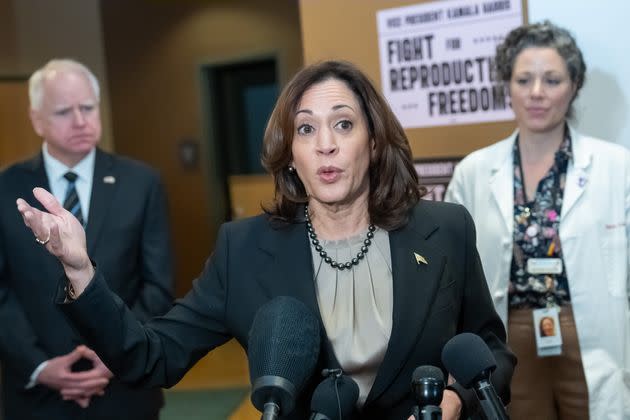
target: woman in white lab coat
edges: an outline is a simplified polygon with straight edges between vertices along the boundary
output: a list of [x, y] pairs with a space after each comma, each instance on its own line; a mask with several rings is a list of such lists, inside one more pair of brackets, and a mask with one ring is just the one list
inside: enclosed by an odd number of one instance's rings
[[[498, 74], [508, 85], [518, 128], [510, 137], [467, 156], [457, 167], [446, 194], [446, 200], [465, 205], [474, 218], [478, 234], [478, 248], [495, 305], [508, 330], [508, 343], [519, 359], [512, 384], [512, 402], [509, 408], [512, 418], [581, 419], [630, 419], [630, 323], [628, 274], [630, 222], [630, 152], [619, 145], [585, 136], [575, 131], [567, 122], [571, 115], [571, 106], [584, 82], [585, 66], [582, 55], [573, 38], [567, 31], [548, 22], [520, 27], [512, 31], [497, 49]], [[553, 316], [558, 322], [560, 337], [542, 337], [535, 324], [545, 316]]]

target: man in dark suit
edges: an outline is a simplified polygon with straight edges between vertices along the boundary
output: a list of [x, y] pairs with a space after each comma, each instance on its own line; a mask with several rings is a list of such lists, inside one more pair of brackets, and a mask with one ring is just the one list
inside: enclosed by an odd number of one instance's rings
[[42, 152], [31, 159], [7, 168], [0, 173], [0, 337], [0, 355], [2, 363], [2, 395], [6, 420], [43, 419], [157, 419], [164, 399], [159, 389], [137, 389], [120, 383], [92, 350], [83, 344], [83, 339], [53, 304], [50, 297], [63, 271], [61, 265], [38, 244], [15, 210], [16, 197], [32, 196], [32, 188], [46, 186], [86, 228], [87, 246], [100, 269], [107, 273], [110, 288], [123, 300], [140, 322], [165, 312], [171, 307], [173, 290], [172, 259], [165, 195], [157, 172], [140, 163], [106, 153], [96, 148], [101, 136], [98, 81], [86, 66], [71, 60], [52, 60], [32, 75], [29, 82], [30, 114], [34, 129], [43, 140]]

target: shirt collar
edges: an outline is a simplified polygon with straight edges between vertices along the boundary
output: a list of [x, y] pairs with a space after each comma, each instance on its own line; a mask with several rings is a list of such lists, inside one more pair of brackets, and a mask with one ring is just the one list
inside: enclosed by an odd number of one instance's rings
[[[555, 162], [568, 162], [573, 159], [572, 142], [571, 134], [568, 126], [565, 123], [564, 138], [555, 154]], [[518, 146], [519, 136], [517, 132], [512, 148], [513, 160], [516, 165], [518, 165], [520, 161], [520, 156]]]
[[568, 161], [572, 160], [573, 156], [572, 147], [572, 140], [570, 131], [568, 127], [569, 126], [565, 126], [565, 137], [558, 150], [556, 153], [556, 160], [563, 160]]
[[43, 159], [45, 168], [51, 182], [55, 182], [63, 178], [66, 172], [71, 171], [75, 172], [78, 176], [77, 180], [91, 183], [93, 176], [95, 157], [96, 149], [94, 148], [81, 160], [73, 167], [71, 168], [52, 156], [48, 151], [46, 143], [44, 141], [42, 148]]

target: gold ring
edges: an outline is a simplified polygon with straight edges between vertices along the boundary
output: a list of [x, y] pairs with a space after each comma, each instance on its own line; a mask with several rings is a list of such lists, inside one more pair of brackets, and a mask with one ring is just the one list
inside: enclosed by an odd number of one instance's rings
[[35, 240], [38, 244], [45, 245], [49, 242], [50, 238], [50, 232], [49, 230], [47, 238], [44, 240], [39, 239], [36, 235]]

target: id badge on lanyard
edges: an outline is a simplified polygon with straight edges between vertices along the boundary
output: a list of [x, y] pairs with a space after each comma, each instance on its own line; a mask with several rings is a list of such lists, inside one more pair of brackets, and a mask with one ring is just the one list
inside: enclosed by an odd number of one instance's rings
[[562, 354], [562, 338], [559, 317], [560, 307], [556, 306], [549, 306], [551, 307], [537, 309], [533, 310], [533, 321], [536, 340], [537, 353], [539, 357], [543, 357], [554, 356]]
[[527, 258], [526, 268], [527, 272], [534, 275], [539, 274], [555, 274], [557, 275], [563, 273], [563, 264], [561, 258]]

